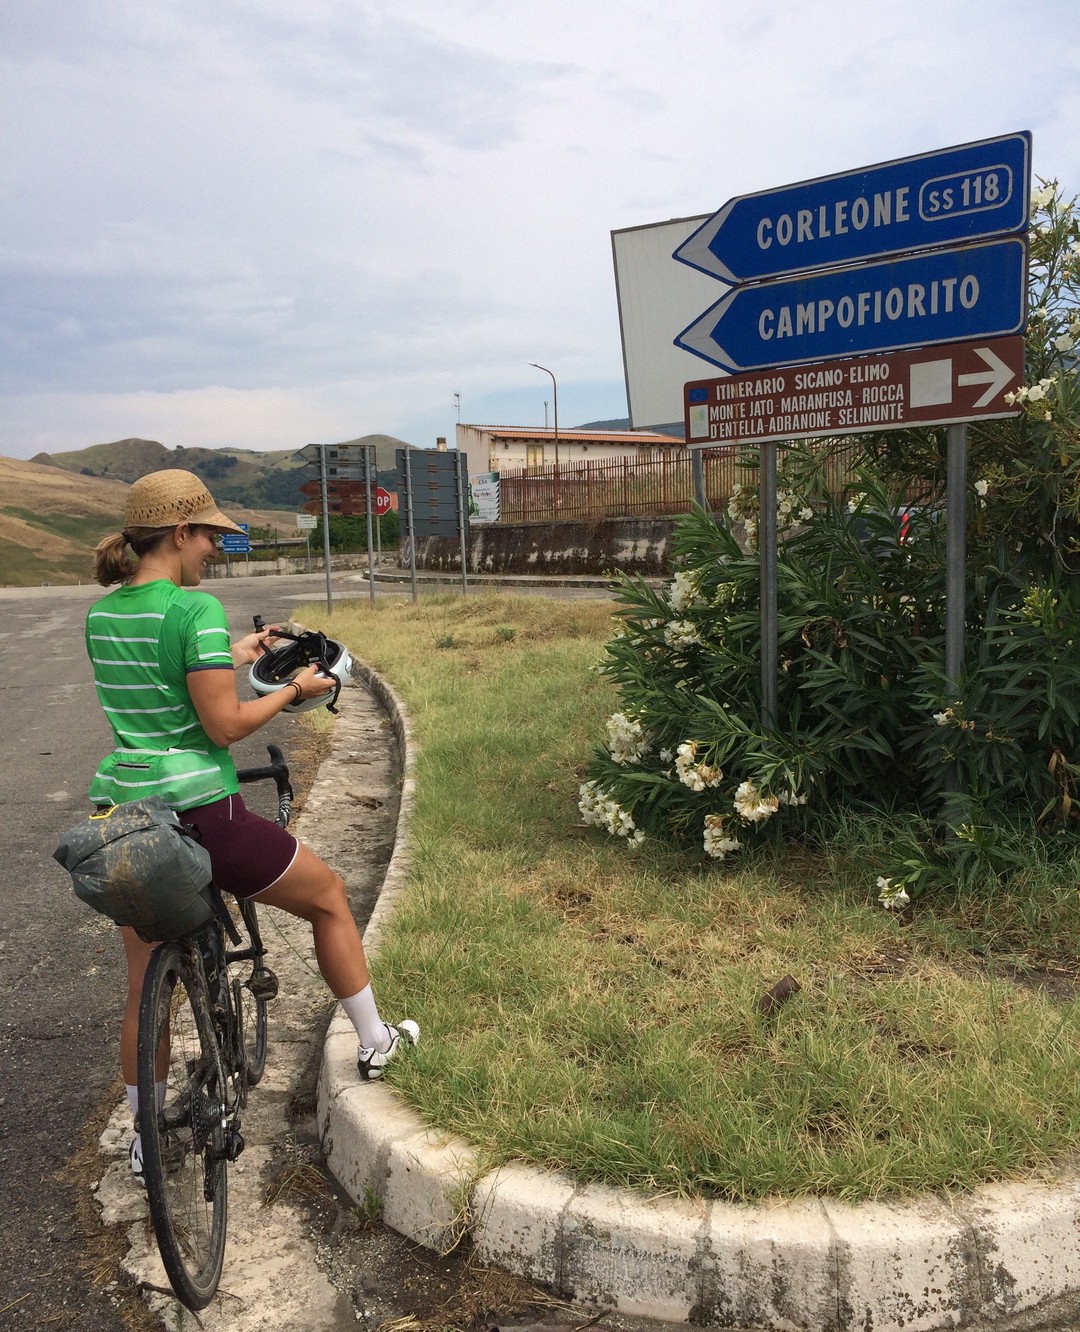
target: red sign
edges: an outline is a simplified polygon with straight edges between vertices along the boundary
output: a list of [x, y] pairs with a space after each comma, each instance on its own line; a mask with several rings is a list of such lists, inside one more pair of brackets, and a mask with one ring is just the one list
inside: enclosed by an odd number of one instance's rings
[[[363, 483], [357, 481], [328, 479], [326, 483], [327, 496], [363, 496]], [[300, 493], [316, 499], [320, 497], [322, 490], [321, 483], [317, 478], [302, 483], [299, 487]]]
[[720, 445], [873, 432], [1017, 415], [1021, 409], [1004, 398], [1023, 384], [1024, 338], [1017, 336], [949, 344], [741, 374], [686, 384], [684, 392], [686, 439], [689, 445]]
[[[328, 512], [332, 515], [363, 516], [366, 512], [362, 497], [350, 497], [328, 496], [327, 503]], [[320, 499], [309, 499], [302, 506], [303, 511], [318, 516], [322, 515], [322, 504]]]
[[[329, 513], [350, 516], [361, 516], [367, 513], [363, 484], [357, 482], [327, 481], [327, 506]], [[311, 497], [302, 506], [304, 512], [318, 515], [322, 513], [321, 484], [316, 480], [304, 482], [300, 489], [302, 493]], [[380, 517], [389, 512], [392, 504], [391, 493], [381, 487], [372, 487], [372, 514]]]

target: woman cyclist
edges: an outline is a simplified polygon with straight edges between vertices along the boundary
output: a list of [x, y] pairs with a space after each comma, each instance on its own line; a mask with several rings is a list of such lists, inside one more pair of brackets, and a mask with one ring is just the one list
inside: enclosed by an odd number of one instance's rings
[[[90, 787], [90, 800], [99, 807], [152, 794], [161, 795], [194, 829], [210, 856], [215, 883], [239, 897], [252, 896], [310, 922], [320, 973], [353, 1022], [359, 1042], [358, 1070], [362, 1079], [375, 1079], [403, 1044], [416, 1044], [420, 1029], [409, 1019], [392, 1026], [381, 1021], [372, 991], [361, 937], [350, 910], [343, 879], [287, 831], [244, 808], [228, 746], [252, 734], [291, 703], [328, 693], [335, 685], [312, 664], [281, 689], [242, 702], [237, 695], [235, 669], [258, 658], [274, 629], [250, 634], [231, 644], [224, 609], [215, 596], [197, 590], [203, 569], [216, 555], [215, 534], [243, 530], [221, 513], [202, 481], [189, 471], [163, 470], [140, 478], [127, 493], [122, 532], [102, 540], [95, 551], [97, 581], [104, 586], [121, 585], [90, 607], [86, 622], [86, 646], [93, 665], [97, 693], [113, 731], [116, 748], [102, 762]], [[138, 1114], [136, 1061], [139, 1001], [152, 946], [127, 927], [122, 928], [129, 983], [121, 1031], [121, 1063], [131, 1112]], [[142, 1177], [141, 1141], [137, 1133], [129, 1149], [133, 1173]]]

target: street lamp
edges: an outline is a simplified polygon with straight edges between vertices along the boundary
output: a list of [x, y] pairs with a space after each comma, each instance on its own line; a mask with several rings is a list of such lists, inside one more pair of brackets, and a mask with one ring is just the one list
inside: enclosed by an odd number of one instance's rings
[[546, 373], [552, 378], [553, 386], [554, 443], [554, 457], [555, 467], [558, 468], [559, 458], [558, 409], [557, 400], [557, 384], [555, 376], [551, 370], [536, 363], [528, 363], [532, 368], [536, 368]]

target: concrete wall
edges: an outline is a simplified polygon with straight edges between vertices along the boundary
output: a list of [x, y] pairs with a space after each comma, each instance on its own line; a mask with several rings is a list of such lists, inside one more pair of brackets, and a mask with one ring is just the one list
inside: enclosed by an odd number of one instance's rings
[[[676, 520], [671, 518], [622, 518], [574, 521], [472, 525], [467, 549], [468, 572], [480, 574], [604, 574], [614, 569], [651, 575], [669, 574], [670, 540]], [[460, 571], [461, 551], [459, 538], [430, 537], [417, 540], [417, 568], [431, 571]]]

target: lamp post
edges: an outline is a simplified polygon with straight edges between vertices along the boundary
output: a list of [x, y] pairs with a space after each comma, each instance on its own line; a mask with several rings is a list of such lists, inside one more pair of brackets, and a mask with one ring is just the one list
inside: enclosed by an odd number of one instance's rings
[[558, 468], [559, 458], [558, 408], [557, 401], [557, 384], [555, 376], [551, 370], [536, 363], [529, 363], [532, 368], [536, 368], [546, 373], [552, 378], [553, 386], [554, 445], [554, 457], [555, 467]]

